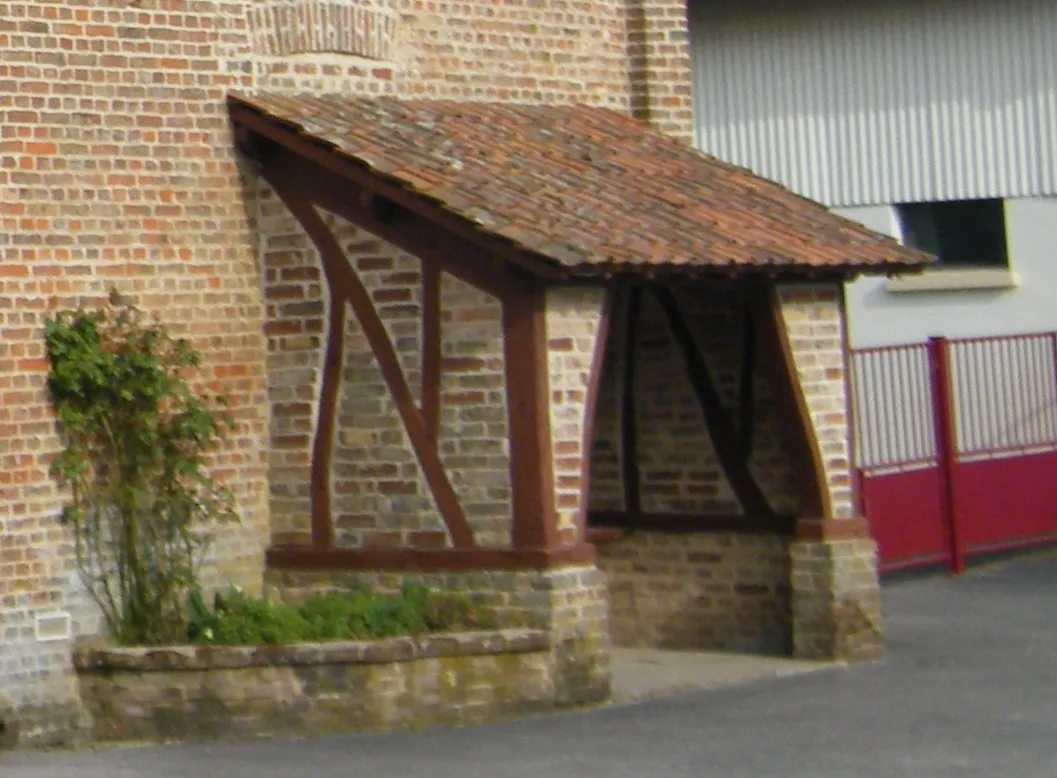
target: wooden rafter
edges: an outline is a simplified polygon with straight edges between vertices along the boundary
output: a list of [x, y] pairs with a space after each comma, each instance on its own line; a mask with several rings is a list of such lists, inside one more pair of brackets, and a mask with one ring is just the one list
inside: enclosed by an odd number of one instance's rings
[[438, 508], [456, 547], [471, 548], [475, 546], [473, 534], [438, 454], [435, 442], [431, 438], [422, 414], [416, 406], [415, 401], [388, 334], [367, 290], [347, 259], [340, 245], [310, 201], [301, 196], [303, 177], [296, 169], [276, 161], [264, 168], [263, 174], [290, 211], [297, 219], [319, 252], [333, 299], [343, 297], [348, 301], [373, 352]]
[[377, 193], [420, 217], [428, 217], [436, 233], [452, 236], [488, 255], [506, 260], [506, 264], [530, 268], [534, 275], [557, 279], [569, 276], [566, 270], [527, 255], [509, 242], [476, 228], [464, 219], [452, 213], [440, 213], [428, 199], [415, 194], [393, 181], [386, 181], [376, 173], [336, 154], [332, 150], [295, 130], [282, 126], [254, 111], [234, 104], [230, 109], [230, 115], [242, 136], [254, 135], [285, 148], [304, 163], [311, 163], [337, 175], [347, 188], [352, 185]]

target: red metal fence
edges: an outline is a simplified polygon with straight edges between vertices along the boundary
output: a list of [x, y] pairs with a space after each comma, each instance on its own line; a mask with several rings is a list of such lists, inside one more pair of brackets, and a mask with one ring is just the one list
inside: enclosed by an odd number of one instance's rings
[[965, 558], [1018, 547], [1057, 541], [1057, 333], [949, 340], [935, 337], [927, 343], [856, 350], [852, 362], [852, 399], [860, 496], [878, 544], [882, 572], [928, 564], [945, 564], [955, 573], [964, 569]]

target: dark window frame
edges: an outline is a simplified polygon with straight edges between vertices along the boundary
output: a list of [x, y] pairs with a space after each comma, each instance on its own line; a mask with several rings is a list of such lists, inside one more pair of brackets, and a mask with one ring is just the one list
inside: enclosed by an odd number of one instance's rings
[[1004, 201], [1000, 199], [967, 200], [900, 203], [895, 206], [903, 243], [938, 256], [940, 269], [1008, 269], [1009, 261]]

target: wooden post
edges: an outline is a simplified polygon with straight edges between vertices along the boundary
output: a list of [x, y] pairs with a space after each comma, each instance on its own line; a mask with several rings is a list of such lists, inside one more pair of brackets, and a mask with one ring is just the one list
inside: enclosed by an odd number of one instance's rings
[[941, 508], [948, 541], [948, 567], [952, 574], [962, 574], [965, 569], [964, 552], [961, 545], [953, 473], [957, 458], [957, 447], [949, 371], [949, 342], [944, 337], [932, 337], [928, 342], [929, 374], [936, 448], [937, 464], [941, 487]]

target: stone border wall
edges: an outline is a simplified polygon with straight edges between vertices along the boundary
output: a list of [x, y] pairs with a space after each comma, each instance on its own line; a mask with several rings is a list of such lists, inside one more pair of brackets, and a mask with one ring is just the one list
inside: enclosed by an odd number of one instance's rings
[[556, 708], [557, 700], [550, 635], [538, 630], [503, 630], [372, 641], [350, 641], [271, 647], [184, 646], [140, 648], [80, 647], [74, 655], [83, 704], [93, 718], [91, 740], [140, 742], [298, 736], [443, 725], [458, 725]]
[[678, 533], [641, 530], [598, 546], [598, 564], [607, 577], [610, 596], [610, 622], [613, 644], [626, 647], [646, 647], [679, 650], [716, 650], [788, 656], [792, 647], [792, 622], [790, 588], [790, 538], [777, 535], [724, 532]]

